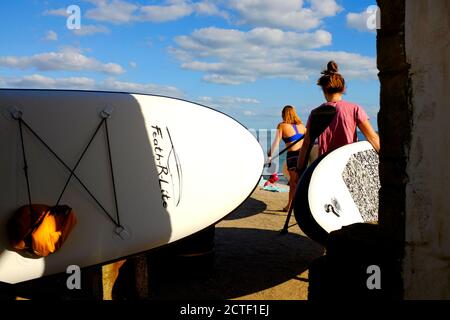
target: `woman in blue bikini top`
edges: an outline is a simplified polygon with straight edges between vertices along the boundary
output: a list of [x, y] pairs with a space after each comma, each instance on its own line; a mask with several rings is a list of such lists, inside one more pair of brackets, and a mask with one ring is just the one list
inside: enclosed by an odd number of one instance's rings
[[288, 205], [282, 210], [287, 211], [292, 202], [293, 197], [298, 178], [296, 171], [297, 162], [300, 150], [303, 144], [303, 140], [301, 139], [306, 133], [306, 129], [296, 112], [293, 106], [288, 105], [283, 108], [282, 115], [283, 122], [278, 124], [276, 136], [272, 144], [271, 148], [268, 152], [269, 162], [271, 162], [271, 158], [274, 152], [277, 150], [281, 140], [283, 140], [288, 148], [288, 151], [286, 159], [287, 168], [289, 171], [289, 184], [290, 188]]
[[304, 135], [303, 133], [299, 133], [298, 129], [297, 124], [291, 124], [292, 128], [294, 129], [295, 133], [294, 135], [288, 137], [284, 137], [284, 135], [282, 138], [286, 145], [290, 143], [294, 142], [304, 137]]

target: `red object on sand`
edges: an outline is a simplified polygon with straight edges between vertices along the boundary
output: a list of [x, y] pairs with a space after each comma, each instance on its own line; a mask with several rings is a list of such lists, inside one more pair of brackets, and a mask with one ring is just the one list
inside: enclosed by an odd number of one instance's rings
[[272, 184], [278, 181], [279, 179], [278, 175], [279, 174], [275, 173], [271, 175], [264, 185], [265, 186], [270, 185], [268, 184]]

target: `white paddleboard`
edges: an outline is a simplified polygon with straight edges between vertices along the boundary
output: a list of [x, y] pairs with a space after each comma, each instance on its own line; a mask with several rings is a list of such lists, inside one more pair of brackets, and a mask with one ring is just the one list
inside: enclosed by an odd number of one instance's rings
[[[188, 236], [216, 223], [244, 202], [256, 187], [263, 171], [264, 157], [261, 147], [252, 134], [234, 119], [212, 109], [182, 100], [158, 96], [122, 93], [56, 90], [28, 90], [0, 89], [0, 282], [15, 283], [65, 271], [69, 265], [87, 266], [105, 263], [167, 244]], [[12, 117], [20, 112], [23, 119], [54, 151], [72, 169], [105, 114], [111, 115], [107, 120], [119, 216], [116, 211], [114, 193], [108, 154], [106, 131], [101, 127], [75, 172], [77, 176], [114, 219], [110, 219], [75, 178], [71, 179], [61, 203], [72, 207], [77, 216], [77, 224], [67, 240], [59, 251], [44, 258], [34, 259], [25, 257], [9, 248], [5, 224], [14, 211], [28, 202], [18, 121]], [[29, 171], [32, 202], [54, 205], [70, 173], [27, 128], [23, 128], [25, 148]], [[118, 224], [124, 228], [117, 230]]]
[[378, 155], [369, 142], [363, 141], [344, 146], [335, 150], [327, 155], [316, 160], [305, 172], [300, 181], [295, 200], [294, 209], [296, 219], [304, 232], [313, 239], [324, 242], [329, 233], [351, 224], [363, 222], [372, 222], [378, 220], [378, 194], [380, 187], [378, 170], [379, 162]]

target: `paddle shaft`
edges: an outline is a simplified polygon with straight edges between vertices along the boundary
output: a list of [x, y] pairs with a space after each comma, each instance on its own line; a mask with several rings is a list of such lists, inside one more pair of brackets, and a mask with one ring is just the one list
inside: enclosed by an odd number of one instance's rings
[[[293, 146], [302, 140], [303, 140], [304, 136], [302, 136], [302, 137], [294, 141], [292, 144], [285, 148], [281, 151], [276, 156], [271, 159], [273, 161], [275, 159], [276, 159], [286, 152]], [[269, 168], [271, 166], [271, 162], [270, 162], [266, 164]]]
[[[306, 168], [307, 160], [309, 157], [311, 151], [314, 144], [312, 143], [310, 143], [307, 150], [304, 163], [298, 173], [299, 174], [299, 178], [296, 187], [295, 185], [296, 190], [300, 182], [300, 178]], [[294, 205], [293, 204], [294, 201], [293, 200], [290, 204], [287, 217], [284, 225], [282, 230], [281, 231], [282, 234], [284, 234], [288, 232], [289, 224], [290, 219], [292, 214]]]

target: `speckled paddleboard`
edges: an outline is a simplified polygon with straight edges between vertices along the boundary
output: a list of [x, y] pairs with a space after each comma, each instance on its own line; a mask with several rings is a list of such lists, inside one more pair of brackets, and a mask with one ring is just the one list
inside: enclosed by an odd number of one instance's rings
[[323, 243], [329, 233], [351, 224], [363, 222], [372, 222], [378, 220], [378, 192], [380, 188], [378, 169], [379, 162], [378, 155], [368, 141], [364, 141], [344, 146], [317, 160], [307, 169], [301, 179], [296, 195], [294, 205], [294, 213], [300, 227], [309, 237]]

